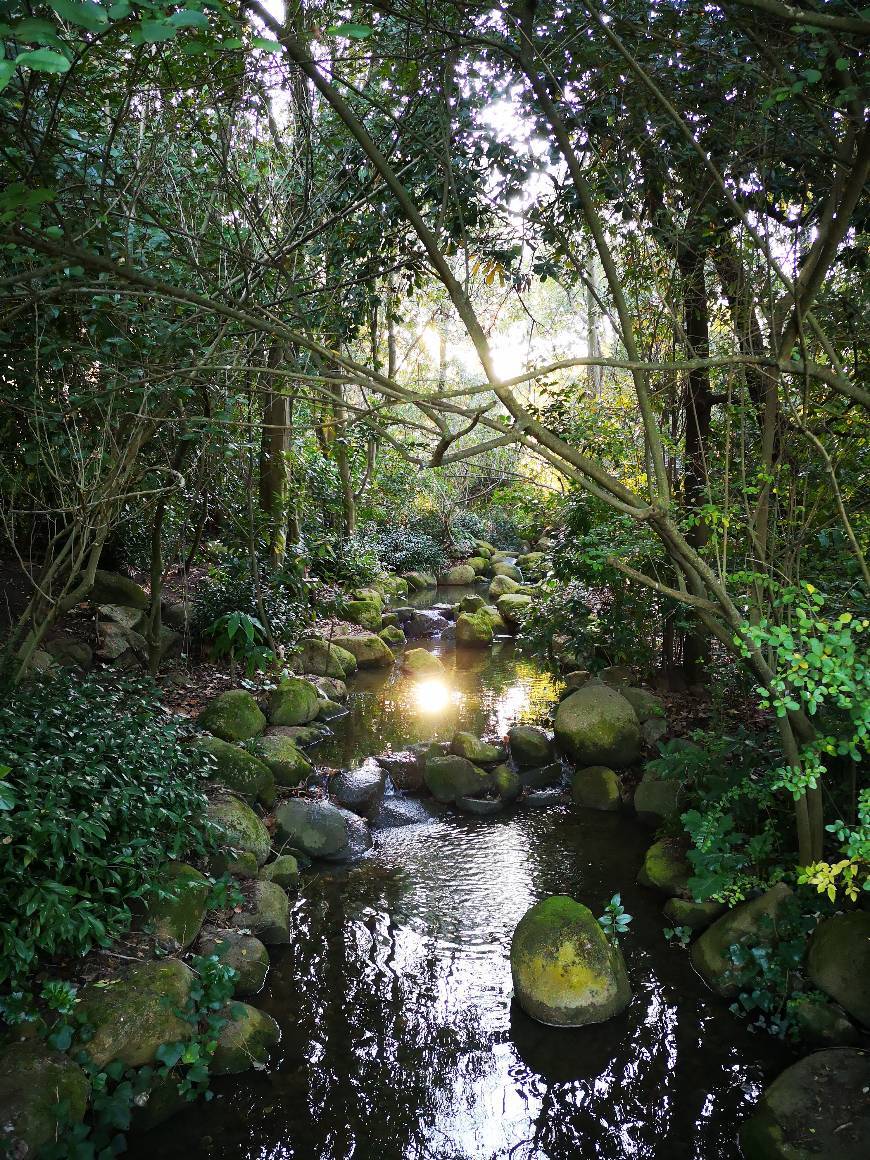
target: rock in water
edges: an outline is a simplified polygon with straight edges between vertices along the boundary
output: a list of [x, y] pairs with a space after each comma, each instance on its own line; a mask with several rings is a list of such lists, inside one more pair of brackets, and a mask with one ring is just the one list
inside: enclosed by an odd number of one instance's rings
[[635, 712], [630, 703], [615, 690], [603, 685], [588, 685], [571, 694], [560, 703], [555, 716], [554, 727], [557, 742], [568, 755], [584, 766], [597, 765], [619, 768], [629, 766], [639, 758], [641, 745], [640, 726]]
[[271, 729], [258, 740], [256, 747], [261, 760], [269, 769], [275, 781], [282, 786], [297, 786], [308, 776], [312, 768], [306, 757], [301, 753], [293, 739], [278, 731], [288, 727], [278, 726]]
[[293, 855], [285, 854], [279, 856], [273, 861], [264, 866], [259, 876], [262, 880], [274, 882], [285, 890], [293, 888], [298, 885], [300, 877], [300, 868], [297, 860]]
[[258, 865], [264, 864], [269, 854], [271, 843], [269, 834], [260, 818], [244, 803], [233, 797], [209, 803], [208, 816], [223, 832], [226, 844], [236, 851], [248, 852], [254, 856]]
[[663, 780], [647, 769], [636, 789], [634, 796], [634, 806], [638, 819], [645, 824], [656, 827], [676, 813], [679, 809], [682, 787], [680, 781], [671, 779]]
[[298, 677], [288, 677], [281, 680], [269, 699], [268, 709], [270, 722], [274, 725], [291, 726], [306, 724], [314, 720], [319, 712], [319, 691], [313, 683]]
[[439, 756], [429, 756], [426, 761], [424, 777], [426, 786], [437, 800], [443, 802], [454, 802], [459, 796], [474, 796], [484, 791], [491, 782], [488, 775], [465, 758], [453, 755]]
[[508, 741], [512, 756], [514, 761], [519, 768], [528, 768], [548, 764], [553, 758], [553, 745], [544, 730], [536, 727], [528, 726], [515, 726], [508, 732]]
[[401, 666], [403, 671], [415, 676], [426, 675], [443, 675], [445, 671], [443, 663], [436, 655], [424, 648], [413, 648], [404, 653]]
[[286, 944], [290, 942], [289, 922], [289, 899], [284, 889], [274, 882], [267, 880], [258, 880], [249, 889], [250, 895], [244, 909], [234, 915], [232, 920], [233, 926], [246, 931], [268, 946]]
[[673, 897], [685, 894], [688, 888], [688, 881], [692, 872], [682, 850], [669, 839], [662, 839], [651, 846], [647, 851], [637, 879], [640, 884], [646, 887], [658, 890]]
[[733, 995], [739, 990], [739, 983], [729, 954], [731, 946], [748, 944], [771, 946], [776, 940], [776, 922], [792, 897], [792, 891], [783, 883], [779, 883], [759, 897], [736, 907], [725, 914], [705, 930], [692, 946], [691, 955], [693, 965], [712, 988], [725, 997]]
[[839, 1160], [866, 1160], [870, 1138], [870, 1102], [866, 1096], [870, 1085], [870, 1052], [846, 1048], [820, 1051], [806, 1057], [784, 1071], [765, 1092], [751, 1117], [740, 1128], [740, 1144], [745, 1160], [819, 1160], [824, 1157], [835, 1157]]
[[349, 651], [326, 640], [319, 638], [309, 638], [300, 642], [298, 649], [289, 658], [297, 669], [316, 676], [341, 680], [355, 672], [357, 667], [356, 657]]
[[700, 931], [705, 929], [725, 912], [724, 904], [716, 902], [699, 902], [673, 897], [668, 900], [663, 908], [663, 915], [674, 926], [684, 926], [689, 928], [693, 931]]
[[404, 624], [404, 631], [408, 640], [420, 639], [436, 635], [444, 631], [448, 626], [448, 622], [445, 617], [436, 612], [429, 610], [419, 610]]
[[473, 584], [475, 579], [475, 572], [474, 568], [466, 564], [458, 564], [448, 569], [439, 575], [437, 579], [439, 585], [450, 586], [463, 586]]
[[494, 632], [492, 618], [481, 608], [474, 612], [461, 612], [457, 618], [455, 631], [457, 646], [469, 648], [487, 648], [493, 643]]
[[262, 989], [270, 963], [268, 951], [265, 945], [255, 937], [231, 930], [217, 930], [200, 940], [198, 953], [206, 957], [214, 956], [237, 972], [234, 983], [234, 994], [242, 997], [255, 995]]
[[275, 800], [275, 778], [269, 764], [240, 747], [213, 736], [196, 738], [195, 747], [212, 758], [215, 766], [212, 779], [220, 782], [234, 792], [249, 798], [258, 798], [268, 805]]
[[356, 815], [329, 802], [315, 802], [292, 798], [279, 807], [276, 814], [278, 836], [281, 841], [311, 857], [334, 861], [345, 861], [361, 856], [372, 844], [368, 826]]
[[532, 604], [531, 596], [516, 592], [506, 594], [499, 597], [496, 603], [498, 611], [503, 620], [512, 631], [517, 631], [522, 624]]
[[631, 999], [631, 992], [621, 951], [611, 944], [591, 911], [568, 896], [552, 896], [538, 903], [525, 914], [514, 932], [510, 955], [515, 994], [524, 1011], [538, 1021], [552, 1026], [577, 1027], [606, 1020], [622, 1011]]
[[227, 1020], [220, 1030], [216, 1047], [209, 1068], [212, 1073], [220, 1075], [238, 1074], [254, 1067], [265, 1067], [271, 1049], [280, 1040], [280, 1028], [272, 1016], [245, 1003], [233, 1002], [222, 1014]]
[[63, 1131], [83, 1120], [90, 1091], [90, 1084], [83, 1070], [67, 1056], [49, 1049], [37, 1039], [7, 1044], [0, 1051], [0, 1153], [11, 1158], [27, 1158], [36, 1156], [45, 1145], [53, 1142], [59, 1129]]
[[360, 636], [340, 636], [335, 638], [334, 643], [352, 654], [355, 658], [359, 668], [391, 667], [396, 657], [384, 641], [374, 633]]
[[340, 805], [359, 814], [366, 815], [375, 807], [383, 795], [385, 786], [385, 773], [374, 760], [368, 760], [362, 766], [355, 769], [343, 771], [330, 781], [330, 793]]
[[346, 602], [345, 607], [345, 620], [374, 632], [380, 630], [381, 626], [382, 604], [369, 599], [356, 599]]
[[215, 696], [205, 707], [199, 715], [198, 722], [203, 729], [226, 742], [234, 742], [246, 740], [262, 733], [266, 726], [266, 719], [253, 696], [245, 690], [229, 690]]
[[455, 755], [466, 758], [476, 765], [491, 765], [505, 760], [506, 754], [502, 747], [482, 741], [471, 732], [463, 731], [455, 734], [451, 742], [450, 752]]
[[621, 804], [619, 782], [614, 771], [604, 766], [591, 766], [577, 771], [572, 780], [572, 798], [577, 807], [604, 811], [618, 811]]
[[834, 999], [853, 1017], [865, 1026], [870, 1028], [870, 913], [862, 910], [825, 919], [814, 932], [809, 949], [807, 962], [809, 977], [815, 985]]

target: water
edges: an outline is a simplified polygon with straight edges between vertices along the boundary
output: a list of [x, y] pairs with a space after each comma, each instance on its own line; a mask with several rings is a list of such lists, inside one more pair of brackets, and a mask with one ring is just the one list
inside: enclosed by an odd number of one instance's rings
[[[379, 832], [371, 855], [354, 867], [310, 876], [293, 910], [293, 946], [274, 953], [266, 990], [256, 1001], [280, 1022], [283, 1037], [267, 1071], [216, 1081], [214, 1102], [196, 1106], [133, 1143], [133, 1157], [287, 1160], [561, 1160], [592, 1157], [721, 1160], [740, 1157], [735, 1130], [769, 1080], [791, 1061], [785, 1046], [749, 1031], [694, 975], [686, 952], [666, 946], [659, 897], [633, 881], [651, 836], [627, 816], [574, 811], [565, 803], [478, 820], [448, 814], [430, 824]], [[422, 688], [396, 672], [356, 678], [349, 715], [336, 726], [337, 737], [316, 751], [318, 763], [344, 766], [415, 740], [448, 737], [458, 726], [499, 737], [516, 720], [541, 718], [555, 695], [551, 679], [505, 641], [490, 652], [466, 656], [435, 642], [449, 670], [445, 681]], [[570, 893], [599, 913], [616, 890], [634, 920], [623, 948], [635, 997], [625, 1013], [602, 1025], [575, 1030], [547, 1029], [524, 1016], [512, 999], [508, 949], [514, 926], [528, 907], [550, 893]]]

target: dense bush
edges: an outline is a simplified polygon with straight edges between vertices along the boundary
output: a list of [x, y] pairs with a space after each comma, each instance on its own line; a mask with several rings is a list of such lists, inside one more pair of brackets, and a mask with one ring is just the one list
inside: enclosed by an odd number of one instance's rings
[[370, 539], [357, 536], [342, 538], [324, 534], [309, 537], [306, 547], [311, 573], [325, 583], [353, 586], [363, 586], [375, 580], [381, 570], [378, 552]]
[[438, 572], [445, 566], [447, 559], [444, 550], [433, 536], [409, 526], [399, 526], [378, 532], [375, 540], [377, 553], [383, 565], [396, 572], [417, 571]]
[[[223, 616], [233, 612], [260, 619], [256, 585], [251, 574], [250, 561], [246, 555], [230, 556], [211, 569], [195, 601], [195, 622], [200, 631], [205, 631]], [[266, 616], [275, 639], [282, 643], [294, 643], [310, 619], [305, 586], [298, 557], [290, 557], [282, 569], [276, 571], [263, 564], [259, 567], [259, 584]]]
[[180, 745], [185, 727], [160, 712], [154, 692], [144, 682], [118, 681], [78, 674], [38, 680], [14, 692], [0, 708], [0, 907], [4, 917], [0, 942], [0, 980], [21, 979], [42, 957], [83, 953], [122, 934], [131, 925], [131, 907], [154, 890], [154, 871], [169, 859], [207, 853], [213, 837], [205, 813], [203, 756]]

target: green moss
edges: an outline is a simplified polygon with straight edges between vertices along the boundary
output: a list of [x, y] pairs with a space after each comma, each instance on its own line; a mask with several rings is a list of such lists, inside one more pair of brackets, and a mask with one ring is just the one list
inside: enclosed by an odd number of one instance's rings
[[320, 638], [309, 638], [301, 642], [299, 648], [291, 654], [289, 659], [297, 670], [317, 676], [344, 679], [357, 670], [357, 662], [355, 656], [347, 650]]
[[185, 949], [191, 945], [200, 931], [211, 888], [208, 879], [193, 867], [184, 863], [174, 862], [167, 866], [161, 876], [161, 889], [167, 893], [150, 901], [148, 908], [148, 924], [159, 944], [169, 950]]
[[517, 766], [521, 768], [536, 767], [547, 763], [553, 758], [553, 745], [544, 730], [531, 726], [515, 726], [508, 732], [508, 741], [512, 756]]
[[259, 798], [267, 803], [273, 799], [275, 778], [269, 765], [244, 749], [215, 737], [201, 737], [196, 740], [195, 745], [201, 751], [209, 754], [215, 762], [213, 778], [235, 792], [250, 798]]
[[265, 945], [256, 937], [236, 931], [216, 931], [207, 938], [202, 940], [198, 949], [200, 954], [207, 957], [214, 956], [235, 970], [237, 975], [234, 984], [234, 991], [237, 996], [249, 996], [257, 994], [262, 988], [270, 965], [269, 953]]
[[621, 804], [619, 781], [614, 771], [605, 766], [590, 766], [577, 771], [572, 780], [572, 798], [577, 807], [604, 811], [618, 811]]
[[516, 799], [521, 791], [522, 785], [519, 775], [507, 766], [503, 764], [494, 769], [491, 776], [492, 784], [502, 800], [507, 802]]
[[209, 803], [208, 815], [224, 834], [227, 845], [238, 851], [247, 851], [254, 855], [259, 866], [266, 862], [271, 846], [269, 834], [262, 822], [246, 804], [233, 797]]
[[492, 565], [492, 574], [494, 578], [501, 576], [507, 577], [513, 580], [517, 583], [523, 583], [523, 574], [520, 568], [515, 565], [504, 562], [498, 562]]
[[725, 911], [724, 905], [717, 902], [697, 902], [675, 897], [668, 900], [663, 909], [664, 917], [674, 926], [681, 926], [688, 927], [695, 932], [705, 929]]
[[249, 897], [245, 908], [233, 917], [233, 926], [245, 930], [268, 946], [285, 944], [290, 941], [289, 930], [289, 900], [285, 891], [275, 882], [261, 880], [254, 883], [249, 888]]
[[473, 583], [475, 579], [475, 569], [467, 564], [459, 564], [448, 569], [438, 576], [438, 584], [446, 586], [460, 586], [469, 585]]
[[688, 880], [691, 875], [691, 870], [682, 851], [675, 847], [670, 839], [665, 839], [655, 843], [647, 850], [643, 864], [638, 874], [638, 881], [641, 885], [661, 891], [672, 896], [684, 894], [687, 890]]
[[682, 785], [676, 780], [660, 780], [650, 771], [646, 771], [636, 789], [634, 797], [634, 808], [639, 819], [647, 824], [656, 826], [666, 819], [672, 816], [678, 811]]
[[90, 595], [91, 601], [96, 604], [111, 604], [143, 610], [149, 608], [150, 600], [144, 589], [134, 581], [123, 575], [98, 569], [94, 575], [94, 583]]
[[474, 571], [476, 576], [480, 576], [484, 574], [489, 566], [488, 558], [480, 556], [473, 556], [466, 561], [467, 566], [471, 567]]
[[604, 685], [586, 685], [560, 702], [555, 716], [554, 727], [557, 742], [567, 754], [583, 766], [601, 765], [618, 769], [632, 764], [640, 755], [641, 740], [639, 723], [632, 707], [618, 692]]
[[279, 786], [295, 786], [305, 779], [311, 771], [312, 767], [308, 760], [300, 751], [292, 740], [280, 734], [268, 732], [257, 741], [257, 751]]
[[291, 799], [280, 806], [276, 812], [277, 832], [280, 841], [313, 857], [329, 857], [340, 853], [347, 847], [349, 835], [345, 816], [340, 809], [330, 802], [312, 802], [301, 799]]
[[360, 668], [391, 667], [396, 658], [384, 641], [377, 634], [369, 634], [364, 636], [336, 636], [334, 643], [352, 653]]
[[453, 802], [460, 796], [476, 796], [486, 789], [490, 782], [488, 775], [465, 758], [453, 755], [444, 756], [437, 754], [426, 757], [424, 777], [425, 784], [436, 799], [442, 802]]
[[208, 703], [199, 715], [198, 722], [203, 729], [228, 742], [247, 740], [263, 732], [266, 725], [266, 719], [253, 696], [245, 690], [230, 690], [219, 694]]
[[403, 671], [415, 676], [426, 675], [443, 675], [445, 670], [440, 658], [425, 648], [413, 648], [408, 650], [403, 654], [401, 663]]
[[59, 1129], [83, 1121], [90, 1091], [90, 1085], [84, 1071], [67, 1056], [48, 1050], [42, 1042], [30, 1040], [6, 1045], [0, 1052], [0, 1153], [14, 1157], [34, 1156], [42, 1147], [55, 1139]]
[[210, 1066], [210, 1071], [216, 1075], [237, 1074], [255, 1067], [263, 1067], [267, 1063], [270, 1052], [280, 1039], [280, 1029], [273, 1017], [262, 1011], [243, 1003], [234, 1002], [224, 1013], [228, 1017], [220, 1032], [216, 1048]]
[[491, 582], [488, 589], [489, 599], [494, 602], [497, 602], [499, 598], [507, 594], [515, 593], [518, 591], [519, 585], [516, 581], [507, 576], [497, 576]]
[[474, 612], [461, 612], [456, 620], [455, 637], [457, 645], [461, 647], [480, 648], [488, 647], [492, 644], [494, 635], [492, 621], [482, 608]]
[[855, 911], [827, 919], [818, 926], [811, 941], [807, 961], [809, 975], [815, 985], [834, 999], [853, 1017], [870, 1028], [870, 914], [866, 911]]
[[297, 859], [292, 855], [286, 854], [279, 856], [272, 862], [263, 867], [260, 876], [263, 880], [272, 881], [285, 889], [297, 886], [301, 875]]
[[381, 626], [382, 603], [367, 599], [355, 599], [347, 602], [344, 607], [345, 611], [345, 617], [350, 623], [355, 624], [373, 631], [379, 630]]
[[500, 596], [496, 602], [499, 613], [510, 629], [515, 630], [521, 625], [532, 603], [531, 597], [518, 591]]
[[456, 733], [452, 740], [450, 749], [453, 754], [466, 758], [474, 764], [479, 765], [491, 765], [504, 759], [505, 755], [502, 747], [485, 742], [476, 737], [473, 733], [464, 731]]
[[288, 677], [281, 680], [278, 686], [270, 696], [268, 706], [269, 721], [274, 725], [291, 726], [305, 724], [315, 719], [318, 712], [319, 691], [311, 682], [299, 677]]
[[791, 890], [783, 883], [779, 883], [761, 896], [738, 906], [725, 914], [704, 931], [693, 945], [691, 955], [694, 966], [711, 987], [722, 995], [731, 996], [738, 991], [738, 981], [735, 977], [729, 951], [732, 945], [743, 945], [750, 942], [756, 945], [771, 945], [775, 939], [777, 918], [792, 896]]
[[401, 648], [406, 642], [405, 633], [396, 625], [387, 625], [379, 633], [380, 638], [391, 648]]

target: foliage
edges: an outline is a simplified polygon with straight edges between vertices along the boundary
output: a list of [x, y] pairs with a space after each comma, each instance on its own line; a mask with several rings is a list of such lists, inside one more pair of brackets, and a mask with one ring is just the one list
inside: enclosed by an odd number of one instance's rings
[[6, 768], [0, 814], [0, 908], [8, 917], [0, 936], [0, 980], [23, 978], [42, 957], [61, 954], [82, 955], [95, 945], [105, 945], [129, 928], [134, 904], [155, 891], [154, 872], [168, 860], [208, 853], [213, 841], [202, 788], [207, 772], [195, 749], [181, 745], [186, 729], [178, 720], [160, 713], [153, 687], [145, 683], [101, 677], [60, 674], [49, 679], [39, 679], [15, 691], [0, 708], [0, 760]]
[[553, 669], [559, 669], [567, 661], [591, 665], [597, 635], [594, 617], [590, 607], [590, 595], [585, 586], [577, 580], [561, 584], [550, 583], [544, 586], [544, 596], [532, 603], [522, 624], [521, 641], [524, 649], [546, 659]]
[[377, 553], [383, 565], [397, 573], [412, 571], [422, 571], [436, 573], [442, 570], [446, 564], [446, 555], [441, 545], [430, 535], [413, 527], [403, 525], [378, 531], [375, 542]]
[[858, 801], [856, 824], [851, 828], [841, 819], [827, 825], [825, 830], [835, 835], [840, 844], [843, 857], [835, 862], [820, 861], [801, 868], [798, 875], [798, 882], [815, 886], [818, 893], [826, 895], [831, 902], [835, 902], [838, 886], [850, 901], [857, 901], [860, 891], [870, 891], [870, 787], [861, 791]]
[[600, 925], [612, 943], [616, 945], [620, 936], [627, 933], [628, 927], [633, 920], [633, 916], [627, 914], [621, 902], [621, 895], [618, 893], [613, 895], [604, 912], [598, 919]]
[[663, 928], [663, 935], [667, 941], [678, 944], [684, 948], [688, 946], [691, 941], [693, 934], [692, 928], [688, 926], [678, 925], [674, 927], [667, 927]]
[[255, 671], [267, 668], [276, 661], [275, 653], [266, 644], [267, 637], [265, 628], [257, 618], [243, 612], [230, 612], [219, 617], [205, 632], [212, 642], [212, 651], [216, 658], [228, 657], [233, 667], [238, 659], [242, 662], [249, 678]]
[[195, 620], [200, 630], [208, 632], [222, 618], [231, 614], [247, 617], [258, 622], [264, 634], [266, 626], [262, 624], [258, 593], [261, 599], [273, 638], [282, 643], [293, 644], [302, 633], [309, 619], [306, 588], [298, 558], [290, 557], [282, 569], [274, 570], [267, 564], [258, 564], [258, 584], [252, 576], [250, 560], [244, 556], [229, 555], [211, 569], [195, 600]]
[[307, 555], [312, 573], [323, 582], [354, 587], [364, 586], [377, 578], [381, 569], [378, 547], [362, 536], [340, 537], [327, 534], [310, 536], [306, 543]]

